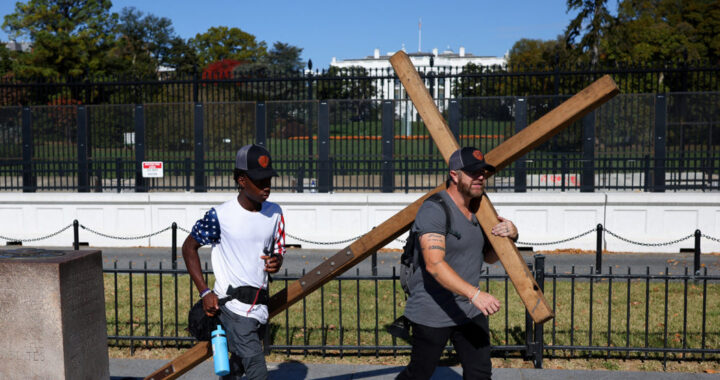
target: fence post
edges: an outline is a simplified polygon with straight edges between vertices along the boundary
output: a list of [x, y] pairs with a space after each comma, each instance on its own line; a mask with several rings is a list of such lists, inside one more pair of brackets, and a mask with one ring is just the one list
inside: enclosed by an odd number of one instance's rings
[[75, 250], [79, 250], [79, 223], [77, 219], [76, 218], [73, 222], [73, 232], [74, 236], [73, 243], [73, 249]]
[[694, 233], [694, 275], [700, 275], [700, 269], [701, 265], [700, 261], [701, 249], [701, 237], [702, 235], [700, 230], [696, 229]]
[[123, 162], [122, 158], [118, 157], [116, 159], [116, 167], [115, 165], [117, 182], [116, 185], [117, 193], [120, 193], [122, 188], [123, 168]]
[[318, 165], [318, 192], [323, 193], [328, 193], [330, 190], [331, 166], [330, 168], [329, 119], [329, 106], [327, 101], [325, 100], [319, 102], [318, 117], [318, 152], [319, 156]]
[[171, 248], [171, 256], [172, 268], [173, 270], [177, 269], [177, 223], [173, 222], [171, 226], [172, 235]]
[[666, 143], [667, 121], [667, 100], [665, 94], [656, 94], [655, 111], [655, 130], [654, 153], [655, 157], [654, 168], [654, 178], [652, 190], [654, 192], [665, 192], [666, 154]]
[[266, 109], [264, 101], [258, 101], [256, 104], [256, 121], [255, 125], [256, 133], [256, 144], [263, 146], [266, 146]]
[[393, 158], [394, 144], [394, 101], [390, 100], [384, 100], [382, 103], [382, 164], [382, 172], [381, 191], [385, 193], [390, 193], [394, 191], [394, 162]]
[[303, 165], [302, 165], [297, 169], [296, 180], [296, 192], [299, 193], [303, 193], [304, 191], [304, 181], [305, 169]]
[[[535, 368], [542, 368], [543, 364], [544, 336], [544, 325], [535, 323], [534, 326], [534, 351], [533, 349], [534, 356], [533, 360]], [[544, 292], [544, 277], [545, 267], [544, 263], [545, 259], [544, 255], [538, 254], [534, 255], [535, 263], [535, 278], [540, 290]]]
[[23, 167], [23, 192], [36, 192], [36, 178], [33, 172], [32, 162], [33, 154], [32, 123], [31, 119], [32, 115], [31, 111], [29, 107], [22, 107], [22, 147]]
[[194, 151], [195, 157], [195, 171], [194, 192], [206, 192], [204, 162], [204, 142], [203, 119], [204, 112], [202, 103], [195, 103], [194, 112], [194, 135], [195, 147]]
[[[527, 180], [526, 173], [527, 175], [525, 155], [524, 156], [515, 161], [515, 177], [514, 192], [527, 192]], [[527, 102], [525, 98], [520, 97], [516, 99], [515, 106], [515, 132], [516, 134], [523, 130], [527, 125]]]
[[142, 175], [142, 161], [145, 161], [145, 129], [144, 106], [140, 104], [135, 106], [135, 137], [134, 135], [135, 143], [135, 192], [147, 192], [147, 188], [145, 182], [145, 180]]
[[377, 251], [374, 251], [371, 256], [371, 272], [373, 276], [377, 276]]
[[78, 186], [78, 192], [90, 192], [89, 169], [88, 156], [87, 111], [85, 106], [79, 105], [77, 108], [77, 140], [78, 176], [77, 184]]
[[598, 224], [596, 228], [597, 233], [596, 234], [596, 266], [595, 270], [596, 274], [600, 274], [602, 265], [602, 243], [603, 231], [604, 229], [602, 224]]
[[582, 122], [583, 133], [582, 160], [583, 158], [580, 191], [583, 192], [593, 192], [595, 185], [594, 181], [595, 175], [595, 163], [594, 159], [595, 137], [595, 111], [593, 111], [583, 117]]
[[451, 99], [449, 103], [448, 118], [449, 127], [452, 133], [455, 137], [458, 142], [462, 145], [460, 138], [460, 111], [459, 104], [457, 99]]
[[[533, 343], [534, 336], [533, 332], [533, 321], [529, 313], [526, 308], [525, 313], [525, 346], [526, 344], [525, 360], [530, 360], [534, 359], [535, 355], [534, 351], [535, 347]], [[533, 270], [533, 262], [527, 261], [526, 263], [531, 273]]]

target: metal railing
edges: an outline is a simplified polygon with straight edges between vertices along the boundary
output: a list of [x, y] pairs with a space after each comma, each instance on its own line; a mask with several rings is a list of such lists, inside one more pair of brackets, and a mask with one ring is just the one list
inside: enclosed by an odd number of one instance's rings
[[[397, 99], [405, 97], [404, 90], [392, 68], [367, 69], [355, 67], [301, 72], [222, 72], [184, 73], [168, 72], [148, 79], [137, 79], [102, 77], [88, 78], [72, 78], [57, 82], [16, 77], [0, 80], [0, 92], [6, 105], [170, 103], [175, 102], [213, 102], [333, 99], [350, 96], [366, 99]], [[639, 65], [615, 65], [611, 67], [589, 66], [520, 67], [486, 66], [447, 67], [441, 66], [417, 67], [432, 95], [438, 98], [523, 95], [560, 95], [577, 93], [593, 81], [606, 74], [612, 75], [623, 93], [714, 91], [719, 87], [718, 76], [720, 69], [717, 64], [704, 64], [696, 62], [667, 62]]]
[[[0, 172], [0, 189], [8, 191], [136, 191], [196, 191], [235, 190], [231, 176], [237, 147], [251, 142], [264, 145], [273, 153], [273, 164], [280, 174], [272, 184], [278, 191], [383, 191], [426, 191], [446, 180], [446, 165], [408, 99], [394, 100], [202, 103], [114, 105], [41, 106], [0, 108]], [[641, 94], [619, 95], [497, 174], [487, 187], [492, 190], [521, 192], [530, 190], [591, 191], [608, 189], [641, 191], [720, 190], [719, 92], [698, 93]], [[487, 153], [545, 114], [567, 96], [532, 96], [476, 98], [435, 99], [447, 115], [449, 126], [461, 145], [476, 146]], [[143, 161], [163, 161], [165, 174], [160, 178], [143, 178]]]
[[[544, 358], [612, 357], [663, 360], [712, 360], [720, 357], [720, 322], [716, 313], [708, 313], [708, 307], [716, 301], [720, 277], [706, 274], [692, 275], [686, 270], [684, 275], [651, 274], [649, 268], [643, 273], [614, 273], [611, 266], [606, 274], [597, 274], [592, 266], [583, 274], [573, 267], [570, 273], [557, 273], [556, 266], [546, 272], [543, 255], [536, 255], [529, 266], [556, 314], [555, 320], [542, 326], [534, 324], [510, 287], [506, 273], [483, 273], [480, 288], [496, 295], [504, 309], [490, 318], [493, 356], [521, 356], [541, 369]], [[385, 333], [385, 327], [401, 314], [404, 296], [393, 267], [392, 276], [361, 275], [359, 270], [335, 279], [270, 321], [267, 339], [269, 350], [289, 354], [313, 354], [325, 356], [366, 355], [384, 356], [409, 354], [410, 345]], [[185, 347], [195, 341], [185, 330], [188, 309], [197, 299], [196, 290], [186, 271], [144, 267], [120, 269], [115, 262], [113, 269], [104, 269], [106, 286], [111, 285], [110, 299], [106, 299], [109, 343], [114, 346], [130, 348]], [[270, 286], [271, 293], [300, 277], [284, 275], [275, 276]], [[204, 275], [208, 281], [212, 274], [205, 265]]]

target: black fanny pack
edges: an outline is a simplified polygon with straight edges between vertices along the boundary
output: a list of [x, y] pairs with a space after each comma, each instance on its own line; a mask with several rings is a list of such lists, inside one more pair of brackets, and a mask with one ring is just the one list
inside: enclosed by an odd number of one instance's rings
[[250, 286], [243, 286], [235, 288], [229, 285], [226, 293], [227, 297], [219, 300], [221, 306], [230, 300], [235, 299], [243, 303], [253, 305], [267, 305], [269, 300], [269, 295], [267, 289], [258, 288]]
[[[221, 324], [219, 316], [220, 310], [214, 317], [210, 317], [205, 314], [203, 307], [203, 300], [199, 299], [190, 310], [188, 316], [188, 331], [192, 336], [201, 341], [209, 341], [211, 338], [211, 333]], [[267, 289], [261, 289], [249, 286], [244, 286], [236, 288], [229, 286], [226, 292], [227, 296], [218, 300], [220, 307], [234, 298], [243, 303], [253, 305], [267, 305], [269, 299], [269, 295]]]

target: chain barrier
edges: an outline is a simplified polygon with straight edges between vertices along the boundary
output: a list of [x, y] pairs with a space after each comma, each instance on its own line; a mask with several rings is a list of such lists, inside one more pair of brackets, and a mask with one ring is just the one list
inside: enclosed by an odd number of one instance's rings
[[531, 242], [527, 242], [517, 241], [516, 244], [517, 245], [538, 246], [558, 244], [568, 242], [585, 236], [597, 230], [594, 228], [587, 231], [577, 235], [569, 238], [556, 241], [548, 242], [537, 243]]
[[[621, 236], [605, 228], [604, 232], [622, 241], [632, 244], [650, 247], [666, 246], [675, 244], [692, 238], [695, 234], [691, 234], [675, 240], [659, 243], [646, 243], [635, 241]], [[102, 233], [92, 229], [82, 224], [78, 226], [89, 232], [105, 238], [120, 240], [134, 240], [143, 239], [158, 235], [171, 229], [172, 225], [158, 231], [144, 235], [134, 236], [114, 236]], [[517, 245], [532, 246], [544, 246], [564, 243], [581, 238], [596, 231], [597, 229], [593, 228], [587, 231], [565, 239], [548, 242], [526, 242], [520, 241], [516, 242]], [[286, 233], [287, 236], [300, 242], [319, 245], [328, 245], [343, 244], [355, 241], [366, 234], [362, 234], [345, 240], [333, 241], [316, 241], [305, 239]], [[55, 236], [67, 230], [73, 226], [72, 223], [59, 230], [44, 236], [35, 238], [19, 239], [0, 235], [0, 239], [7, 241], [32, 242], [47, 239]], [[720, 243], [720, 239], [706, 234], [700, 234], [703, 238]], [[177, 225], [177, 229], [190, 235], [191, 231]], [[398, 238], [394, 240], [404, 244], [406, 240]]]
[[80, 223], [80, 227], [92, 233], [106, 238], [120, 240], [135, 240], [148, 238], [159, 234], [171, 229], [173, 226], [169, 226], [163, 229], [149, 234], [138, 236], [130, 236], [124, 237], [118, 236], [114, 236], [102, 233], [89, 228], [81, 224]]
[[286, 232], [286, 235], [291, 238], [302, 242], [307, 243], [321, 245], [327, 245], [342, 244], [351, 242], [356, 240], [360, 238], [366, 234], [362, 234], [352, 238], [344, 240], [331, 242], [327, 242], [313, 241], [300, 238], [292, 235]]
[[36, 238], [21, 239], [9, 238], [11, 237], [0, 236], [0, 240], [1, 239], [8, 241], [30, 242], [38, 241], [50, 238], [55, 236], [63, 232], [73, 226], [73, 222], [65, 227], [53, 233], [49, 234], [48, 235]]
[[615, 238], [616, 238], [625, 242], [637, 245], [652, 247], [664, 246], [671, 245], [678, 243], [691, 238], [695, 235], [691, 234], [682, 238], [677, 239], [672, 241], [661, 243], [649, 243], [637, 242], [620, 236], [607, 229], [603, 230]]

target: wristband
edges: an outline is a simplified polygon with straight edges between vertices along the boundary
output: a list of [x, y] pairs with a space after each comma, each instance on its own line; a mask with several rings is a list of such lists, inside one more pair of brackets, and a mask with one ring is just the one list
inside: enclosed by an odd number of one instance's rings
[[479, 288], [478, 287], [475, 293], [472, 298], [470, 298], [471, 305], [473, 302], [474, 304], [474, 300], [480, 293], [481, 292]]
[[210, 293], [214, 292], [210, 289], [208, 288], [204, 290], [200, 293], [200, 297], [201, 299], [203, 298]]

